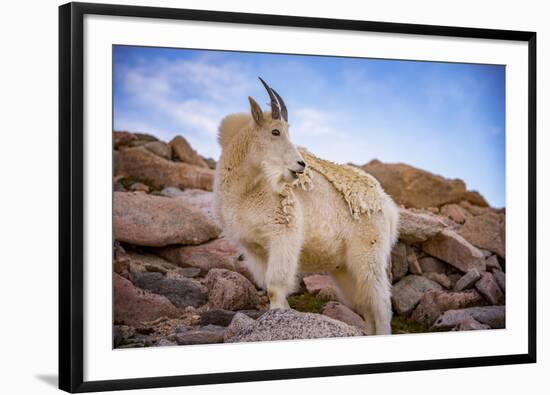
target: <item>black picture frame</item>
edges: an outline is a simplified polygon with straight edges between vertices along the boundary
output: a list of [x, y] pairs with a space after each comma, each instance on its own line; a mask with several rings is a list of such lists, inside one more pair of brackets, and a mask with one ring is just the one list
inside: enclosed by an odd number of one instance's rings
[[[69, 3], [59, 7], [59, 388], [69, 392], [84, 392], [225, 383], [377, 373], [531, 363], [536, 362], [536, 32], [486, 29], [348, 20], [181, 9], [82, 3]], [[83, 164], [84, 141], [83, 130], [83, 18], [87, 14], [166, 19], [328, 29], [501, 40], [523, 41], [528, 43], [528, 229], [529, 233], [528, 252], [528, 352], [524, 354], [367, 364], [242, 372], [155, 377], [99, 381], [84, 381], [83, 374], [83, 237], [84, 233], [83, 198], [84, 169]]]

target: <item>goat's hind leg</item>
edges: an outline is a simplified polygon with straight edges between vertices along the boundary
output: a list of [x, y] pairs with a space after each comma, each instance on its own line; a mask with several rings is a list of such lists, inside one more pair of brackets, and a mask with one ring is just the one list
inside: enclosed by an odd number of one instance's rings
[[331, 273], [331, 276], [335, 281], [338, 286], [342, 299], [341, 301], [349, 308], [358, 312], [362, 315], [365, 325], [364, 330], [367, 335], [371, 335], [375, 334], [375, 327], [374, 318], [369, 307], [365, 304], [363, 299], [357, 297], [356, 293], [357, 285], [356, 280], [350, 271], [345, 266]]
[[354, 279], [356, 284], [354, 302], [362, 312], [365, 319], [371, 318], [374, 325], [374, 333], [378, 335], [387, 334], [391, 334], [391, 321], [392, 317], [391, 298], [391, 286], [386, 269], [386, 258], [375, 248], [365, 248], [365, 243], [358, 243], [349, 249], [347, 259], [347, 267]]

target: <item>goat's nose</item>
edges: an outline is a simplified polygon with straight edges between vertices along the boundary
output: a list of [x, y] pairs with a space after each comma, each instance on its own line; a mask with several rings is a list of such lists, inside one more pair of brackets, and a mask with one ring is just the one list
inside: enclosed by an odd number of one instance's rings
[[304, 161], [301, 160], [296, 162], [301, 166], [305, 168], [306, 166], [306, 165]]

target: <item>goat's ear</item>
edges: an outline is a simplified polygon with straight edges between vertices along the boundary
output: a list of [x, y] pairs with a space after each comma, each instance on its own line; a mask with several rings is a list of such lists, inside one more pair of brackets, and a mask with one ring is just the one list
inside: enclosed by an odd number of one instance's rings
[[249, 96], [248, 98], [250, 103], [251, 109], [251, 114], [254, 120], [257, 125], [262, 125], [264, 121], [264, 119], [263, 112], [258, 104], [253, 98]]

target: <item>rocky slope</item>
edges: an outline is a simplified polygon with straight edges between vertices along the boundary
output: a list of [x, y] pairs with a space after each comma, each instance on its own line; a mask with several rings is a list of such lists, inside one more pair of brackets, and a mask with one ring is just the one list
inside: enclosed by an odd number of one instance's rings
[[[302, 277], [300, 290], [289, 297], [290, 311], [269, 311], [267, 294], [255, 286], [239, 249], [223, 237], [211, 211], [214, 160], [201, 157], [181, 135], [166, 143], [144, 134], [114, 131], [114, 204], [113, 215], [115, 239], [113, 272], [114, 318], [113, 343], [117, 348], [352, 336], [364, 335], [364, 325], [361, 316], [338, 301], [338, 292], [330, 277], [322, 272]], [[389, 274], [393, 284], [393, 333], [503, 328], [505, 324], [505, 210], [491, 208], [479, 193], [467, 190], [462, 180], [450, 180], [407, 165], [373, 162], [361, 167], [374, 175], [401, 206], [401, 229], [399, 241], [393, 250]]]

